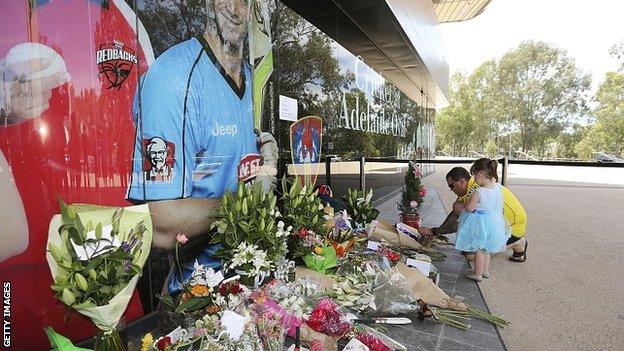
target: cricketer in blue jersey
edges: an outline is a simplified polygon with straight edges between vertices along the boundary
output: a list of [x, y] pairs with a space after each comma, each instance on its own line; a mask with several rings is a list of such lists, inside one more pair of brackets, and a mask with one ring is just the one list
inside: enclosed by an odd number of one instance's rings
[[[206, 233], [212, 220], [209, 213], [219, 206], [221, 197], [227, 189], [235, 191], [239, 181], [248, 181], [261, 177], [275, 181], [273, 175], [263, 174], [261, 163], [275, 163], [277, 150], [274, 138], [267, 132], [256, 137], [253, 127], [252, 94], [250, 69], [243, 59], [243, 47], [246, 35], [249, 9], [245, 0], [207, 0], [208, 21], [205, 33], [173, 46], [158, 57], [144, 76], [136, 96], [133, 112], [137, 127], [132, 179], [128, 197], [131, 201], [148, 201], [154, 227], [153, 247], [174, 248], [176, 234], [181, 232], [191, 237]], [[182, 263], [182, 278], [177, 274], [170, 275], [169, 292], [179, 291], [180, 285], [193, 271], [194, 259]], [[206, 246], [196, 257], [199, 263], [217, 269], [222, 261], [211, 258], [218, 246]]]

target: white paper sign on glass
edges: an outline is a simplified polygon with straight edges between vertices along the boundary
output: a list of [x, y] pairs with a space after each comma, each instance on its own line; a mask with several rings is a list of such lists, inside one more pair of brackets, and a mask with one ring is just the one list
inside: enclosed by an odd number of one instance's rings
[[298, 111], [297, 100], [286, 96], [280, 95], [279, 98], [279, 116], [280, 120], [283, 120], [297, 122], [297, 117]]

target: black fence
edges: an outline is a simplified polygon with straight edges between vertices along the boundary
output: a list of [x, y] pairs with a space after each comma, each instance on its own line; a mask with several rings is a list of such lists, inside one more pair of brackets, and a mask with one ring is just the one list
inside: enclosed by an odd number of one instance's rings
[[[502, 174], [501, 181], [501, 185], [506, 185], [508, 169], [510, 164], [527, 165], [556, 166], [561, 166], [611, 168], [624, 168], [624, 163], [589, 162], [573, 161], [549, 161], [523, 160], [504, 158], [497, 159], [501, 167]], [[477, 159], [433, 159], [409, 160], [390, 158], [371, 158], [361, 157], [359, 160], [359, 189], [362, 190], [366, 189], [366, 176], [365, 167], [366, 163], [390, 163], [405, 164], [412, 162], [419, 164], [471, 164]], [[332, 176], [331, 171], [331, 166], [332, 160], [329, 158], [325, 158], [325, 184], [330, 185]]]

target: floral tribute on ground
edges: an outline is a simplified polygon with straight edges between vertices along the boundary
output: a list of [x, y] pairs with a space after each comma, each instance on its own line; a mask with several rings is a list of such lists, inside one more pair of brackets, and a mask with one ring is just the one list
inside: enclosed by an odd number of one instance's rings
[[[342, 208], [332, 207], [320, 199], [316, 189], [283, 179], [281, 196], [263, 192], [260, 187], [240, 184], [237, 192], [224, 195], [219, 209], [214, 213], [213, 234], [206, 242], [221, 245], [216, 254], [223, 262], [220, 269], [209, 268], [196, 261], [192, 273], [177, 294], [160, 296], [166, 330], [145, 334], [141, 341], [141, 351], [235, 351], [284, 350], [284, 345], [294, 339], [312, 350], [334, 351], [348, 343], [360, 350], [406, 350], [405, 346], [369, 325], [381, 320], [394, 323], [418, 323], [426, 318], [467, 330], [471, 318], [482, 318], [502, 327], [507, 323], [499, 317], [474, 309], [460, 300], [449, 296], [435, 284], [435, 269], [430, 262], [444, 258], [435, 255], [435, 249], [421, 245], [415, 236], [415, 229], [378, 220], [379, 211], [373, 205], [373, 193], [350, 190], [343, 199]], [[59, 231], [48, 247], [55, 282], [52, 286], [58, 297], [71, 308], [78, 310], [117, 303], [116, 296], [125, 291], [140, 274], [152, 238], [148, 213], [106, 209], [63, 205], [62, 214], [57, 220]], [[421, 204], [424, 193], [419, 190], [408, 205], [413, 213]], [[173, 255], [177, 261], [177, 249], [186, 244], [187, 238], [180, 232]], [[411, 178], [417, 179], [421, 190], [418, 169], [411, 165]], [[116, 321], [107, 321], [105, 330], [114, 330]], [[399, 315], [412, 317], [390, 318]]]

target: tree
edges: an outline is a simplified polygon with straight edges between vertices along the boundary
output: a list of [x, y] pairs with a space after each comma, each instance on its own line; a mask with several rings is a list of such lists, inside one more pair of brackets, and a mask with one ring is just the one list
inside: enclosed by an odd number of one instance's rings
[[612, 56], [617, 60], [620, 62], [620, 66], [618, 70], [620, 72], [624, 71], [624, 41], [621, 41], [611, 47], [609, 52], [611, 56]]
[[590, 138], [591, 144], [596, 150], [603, 151], [620, 156], [624, 154], [624, 73], [612, 72], [606, 73], [606, 79], [600, 86], [596, 94], [596, 101], [598, 104], [594, 112], [596, 118], [596, 122], [587, 138]]
[[440, 112], [435, 120], [438, 141], [442, 145], [446, 145], [450, 146], [452, 154], [462, 156], [467, 154], [472, 134], [475, 129], [475, 121], [470, 106], [470, 102], [472, 93], [467, 77], [460, 73], [456, 73], [451, 78], [450, 90], [451, 92], [450, 106]]
[[590, 76], [582, 74], [565, 50], [553, 47], [543, 42], [526, 41], [521, 43], [519, 47], [507, 53], [500, 59], [497, 69], [497, 81], [495, 85], [495, 97], [498, 101], [497, 108], [499, 112], [498, 116], [505, 118], [512, 122], [519, 131], [522, 150], [526, 152], [531, 151], [535, 146], [543, 154], [547, 138], [560, 133], [570, 121], [572, 116], [584, 113], [585, 109], [585, 103], [584, 92], [588, 90], [590, 85]]
[[485, 148], [486, 152], [488, 156], [488, 157], [493, 158], [497, 157], [499, 153], [498, 146], [497, 146], [495, 141], [491, 139], [486, 143]]

